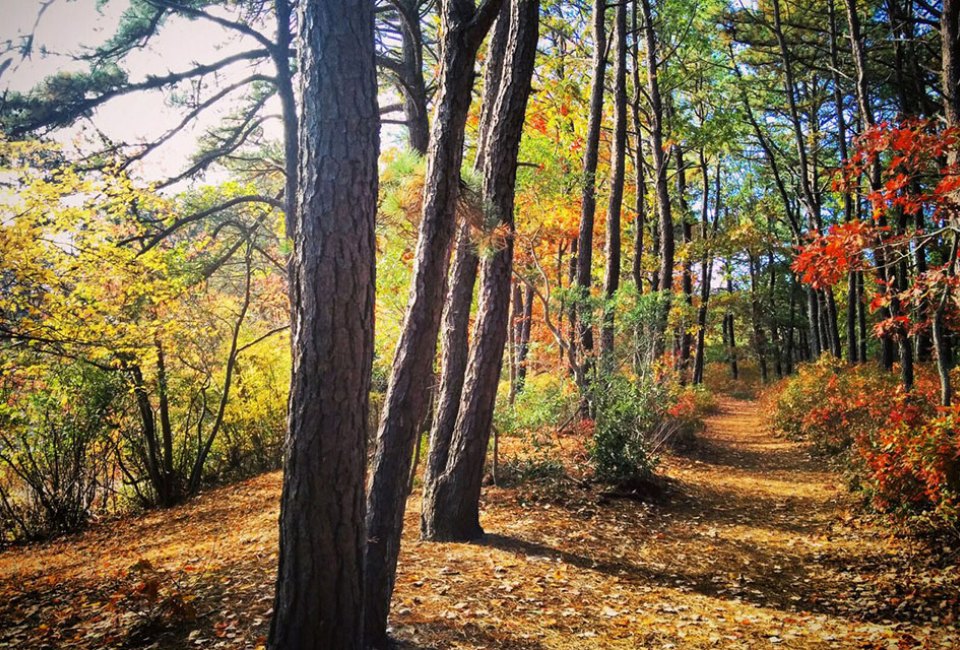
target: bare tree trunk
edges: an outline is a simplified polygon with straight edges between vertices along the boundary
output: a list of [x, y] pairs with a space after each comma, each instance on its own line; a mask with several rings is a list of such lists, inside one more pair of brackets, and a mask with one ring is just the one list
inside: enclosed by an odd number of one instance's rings
[[[441, 377], [434, 419], [431, 426], [428, 457], [423, 485], [430, 485], [445, 467], [459, 408], [468, 360], [469, 321], [479, 263], [479, 259], [472, 240], [470, 224], [464, 219], [459, 228], [449, 288], [443, 314], [441, 344]], [[496, 20], [488, 49], [484, 75], [484, 93], [474, 170], [482, 170], [491, 114], [499, 89], [509, 28], [509, 19], [503, 11]]]
[[[638, 0], [641, 4], [644, 22], [643, 27], [646, 45], [647, 90], [651, 107], [650, 122], [650, 145], [653, 159], [657, 204], [660, 221], [660, 265], [658, 290], [668, 292], [672, 290], [674, 261], [674, 238], [672, 212], [669, 196], [667, 169], [663, 146], [663, 125], [664, 113], [660, 91], [658, 68], [658, 47], [650, 0]], [[665, 333], [666, 322], [664, 318], [661, 334]]]
[[[611, 147], [611, 166], [610, 189], [606, 226], [606, 259], [604, 291], [608, 303], [612, 300], [619, 287], [621, 264], [621, 213], [624, 189], [627, 128], [626, 62], [627, 54], [627, 10], [625, 1], [616, 5], [614, 29], [614, 129]], [[612, 357], [614, 352], [614, 311], [611, 304], [607, 304], [604, 309], [603, 323], [600, 347], [600, 356], [607, 372], [613, 371]]]
[[281, 500], [279, 565], [269, 645], [272, 649], [363, 649], [364, 573], [364, 484], [366, 453], [366, 433], [373, 348], [375, 272], [375, 221], [378, 183], [379, 117], [374, 49], [374, 3], [369, 0], [325, 0], [302, 4], [300, 19], [302, 34], [299, 53], [303, 87], [303, 114], [300, 135], [301, 150], [311, 153], [301, 160], [297, 218], [290, 282], [294, 350], [284, 480]]
[[[583, 308], [592, 286], [592, 255], [596, 201], [596, 173], [598, 162], [600, 133], [603, 117], [603, 101], [606, 64], [606, 46], [607, 42], [605, 20], [606, 0], [595, 0], [593, 10], [593, 32], [594, 44], [590, 107], [583, 165], [581, 212], [577, 248], [576, 283], [580, 305], [576, 309]], [[587, 320], [581, 317], [577, 326], [577, 337], [585, 361], [592, 353], [593, 347], [593, 331]]]
[[[677, 144], [674, 148], [677, 168], [676, 175], [678, 202], [680, 213], [682, 240], [685, 247], [689, 246], [692, 241], [692, 228], [689, 218], [686, 197], [686, 167], [681, 145]], [[681, 381], [686, 381], [690, 369], [692, 342], [691, 334], [684, 318], [679, 335], [680, 348], [679, 363]], [[687, 254], [683, 262], [682, 271], [682, 291], [685, 302], [688, 308], [692, 308], [693, 298], [692, 269], [692, 261]]]
[[644, 246], [644, 237], [646, 225], [646, 191], [645, 164], [643, 150], [643, 137], [641, 127], [641, 111], [640, 104], [641, 94], [639, 45], [640, 35], [638, 28], [638, 0], [634, 0], [631, 16], [631, 30], [633, 34], [632, 47], [632, 74], [634, 89], [634, 94], [632, 100], [632, 121], [634, 133], [636, 186], [635, 199], [635, 209], [637, 214], [635, 226], [634, 257], [632, 267], [632, 276], [638, 296], [643, 293], [643, 269], [642, 265]]
[[392, 3], [399, 13], [402, 40], [401, 47], [401, 68], [397, 88], [404, 98], [404, 116], [408, 130], [408, 139], [411, 149], [422, 155], [426, 155], [429, 144], [429, 135], [428, 97], [423, 72], [423, 41], [420, 14], [422, 0], [399, 0]]
[[501, 86], [492, 118], [484, 167], [483, 197], [497, 223], [507, 227], [509, 233], [493, 255], [482, 261], [479, 308], [462, 399], [446, 468], [425, 491], [423, 516], [424, 538], [434, 540], [470, 540], [484, 534], [479, 522], [479, 502], [485, 457], [489, 439], [508, 323], [513, 256], [514, 204], [517, 158], [536, 53], [539, 22], [539, 0], [512, 0], [510, 7], [510, 33]]
[[465, 125], [472, 93], [476, 52], [500, 9], [501, 0], [484, 0], [477, 8], [470, 0], [443, 0], [440, 10], [443, 34], [437, 102], [428, 152], [422, 212], [409, 301], [402, 331], [395, 355], [377, 438], [367, 499], [367, 546], [365, 558], [366, 610], [366, 642], [375, 648], [387, 645], [386, 627], [400, 545], [412, 452], [428, 404], [423, 389], [431, 377], [446, 288], [451, 244], [456, 226]]

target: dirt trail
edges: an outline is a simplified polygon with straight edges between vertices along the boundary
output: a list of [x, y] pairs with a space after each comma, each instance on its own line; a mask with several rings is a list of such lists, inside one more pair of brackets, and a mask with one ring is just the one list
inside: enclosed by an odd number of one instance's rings
[[[669, 497], [659, 504], [603, 498], [598, 490], [569, 483], [486, 489], [481, 520], [489, 536], [479, 544], [428, 544], [417, 541], [417, 499], [411, 499], [392, 620], [395, 634], [408, 649], [717, 648], [959, 648], [960, 640], [954, 619], [960, 598], [956, 568], [931, 566], [919, 547], [888, 539], [883, 527], [849, 515], [851, 501], [837, 475], [806, 454], [802, 446], [772, 437], [764, 428], [757, 404], [725, 398], [692, 453], [666, 458], [662, 470], [670, 479]], [[266, 632], [276, 558], [276, 522], [280, 477], [277, 472], [209, 493], [181, 508], [97, 526], [77, 538], [0, 553], [0, 647], [35, 648], [153, 647], [158, 648], [257, 648]], [[127, 568], [143, 559], [177, 579], [177, 588], [196, 605], [197, 620], [146, 628], [121, 598], [118, 607], [108, 603], [137, 583]], [[564, 444], [564, 453], [574, 454], [572, 441]], [[169, 580], [160, 593], [174, 589]]]

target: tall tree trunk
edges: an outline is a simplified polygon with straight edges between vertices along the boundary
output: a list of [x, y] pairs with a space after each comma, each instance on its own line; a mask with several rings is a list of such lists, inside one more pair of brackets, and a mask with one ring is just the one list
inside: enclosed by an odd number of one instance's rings
[[606, 259], [604, 291], [608, 304], [604, 308], [603, 324], [600, 346], [600, 356], [608, 372], [613, 370], [612, 359], [614, 348], [614, 311], [610, 303], [619, 287], [621, 264], [621, 214], [624, 188], [627, 128], [626, 62], [627, 56], [627, 10], [625, 1], [616, 5], [614, 29], [614, 129], [611, 147], [611, 165], [610, 192], [606, 223]]
[[709, 178], [709, 169], [704, 151], [701, 147], [700, 154], [700, 165], [703, 182], [702, 187], [701, 223], [700, 235], [702, 244], [704, 248], [701, 260], [700, 271], [700, 301], [697, 314], [697, 335], [694, 361], [693, 384], [698, 385], [703, 383], [705, 362], [705, 340], [712, 274], [713, 260], [708, 239], [715, 235], [719, 224], [720, 208], [720, 182], [721, 166], [718, 160], [715, 180], [716, 184], [713, 227], [711, 233], [708, 227]]
[[650, 104], [650, 146], [653, 162], [653, 170], [655, 181], [657, 211], [659, 218], [659, 244], [660, 262], [655, 290], [665, 293], [658, 310], [656, 326], [654, 330], [655, 355], [659, 357], [665, 344], [666, 329], [672, 291], [675, 250], [674, 228], [669, 194], [666, 159], [663, 146], [664, 128], [664, 111], [660, 87], [657, 39], [651, 6], [651, 0], [636, 0], [641, 3], [643, 18], [643, 29], [646, 47], [645, 52], [647, 72], [647, 92]]
[[398, 343], [378, 431], [367, 498], [367, 546], [364, 565], [366, 590], [366, 642], [373, 647], [387, 646], [386, 628], [400, 545], [412, 454], [428, 404], [423, 388], [430, 381], [446, 289], [451, 244], [456, 226], [465, 125], [472, 94], [476, 53], [500, 8], [501, 0], [485, 0], [477, 7], [471, 0], [443, 0], [440, 10], [443, 38], [441, 49], [438, 93], [428, 152], [421, 219], [409, 300], [400, 339]]
[[[479, 258], [471, 237], [471, 225], [464, 218], [459, 228], [450, 280], [450, 284], [442, 318], [441, 355], [441, 377], [434, 418], [430, 429], [428, 458], [424, 478], [424, 485], [430, 485], [446, 466], [449, 447], [457, 417], [467, 367], [470, 314], [479, 264]], [[509, 29], [509, 18], [503, 11], [495, 22], [488, 49], [484, 75], [484, 85], [478, 141], [474, 170], [482, 171], [492, 112], [499, 89]], [[421, 520], [421, 534], [425, 526]]]
[[[692, 226], [689, 219], [686, 197], [687, 188], [686, 181], [686, 167], [681, 144], [674, 145], [677, 166], [676, 177], [678, 206], [680, 213], [682, 240], [686, 249], [692, 242]], [[692, 339], [686, 319], [682, 319], [680, 327], [679, 338], [680, 346], [679, 365], [681, 380], [686, 381], [690, 368]], [[682, 291], [685, 303], [688, 309], [692, 308], [693, 300], [692, 267], [692, 261], [689, 255], [685, 255], [682, 267]]]
[[274, 10], [277, 26], [276, 45], [271, 50], [271, 57], [274, 63], [277, 94], [280, 100], [283, 129], [284, 163], [285, 182], [284, 191], [285, 229], [287, 238], [293, 242], [295, 234], [299, 165], [298, 115], [291, 68], [290, 56], [292, 42], [291, 25], [293, 0], [275, 0]]
[[[830, 0], [828, 6], [830, 33], [831, 66], [833, 70], [834, 100], [837, 128], [837, 139], [841, 161], [849, 161], [847, 126], [839, 58], [839, 31], [834, 0]], [[847, 276], [848, 282], [848, 301], [846, 313], [845, 328], [847, 344], [847, 359], [850, 364], [857, 364], [858, 356], [856, 330], [855, 271], [850, 271]], [[843, 204], [844, 222], [850, 222], [855, 218], [854, 201], [850, 191], [845, 191], [843, 195]]]
[[759, 260], [752, 255], [748, 259], [751, 283], [751, 319], [753, 331], [753, 340], [759, 367], [761, 382], [767, 383], [768, 379], [767, 351], [766, 336], [762, 324], [762, 309], [759, 296]]
[[[855, 86], [860, 118], [865, 128], [871, 128], [876, 124], [867, 81], [868, 77], [865, 47], [856, 0], [845, 0], [847, 15], [849, 36], [856, 75], [856, 82]], [[883, 366], [888, 369], [893, 368], [894, 354], [894, 339], [888, 334], [881, 338], [882, 351], [881, 360]], [[889, 280], [885, 253], [882, 246], [875, 251], [877, 262], [877, 274], [880, 281], [885, 282]], [[870, 167], [869, 180], [871, 191], [879, 191], [881, 183], [881, 171], [880, 164], [878, 160]], [[893, 309], [883, 309], [887, 318], [896, 314]], [[882, 216], [877, 225], [885, 226], [887, 220]]]
[[[944, 96], [944, 111], [948, 127], [955, 128], [960, 127], [960, 0], [944, 0], [941, 15], [941, 24], [942, 84]], [[948, 335], [944, 321], [947, 302], [951, 296], [949, 290], [945, 289], [938, 302], [934, 312], [932, 332], [933, 342], [941, 388], [941, 405], [950, 406], [953, 400], [953, 390], [950, 379], [951, 356]], [[952, 277], [956, 272], [956, 262], [960, 240], [954, 232], [950, 249], [948, 272]], [[948, 158], [948, 163], [956, 164], [957, 158], [955, 153]], [[954, 217], [952, 225], [956, 226], [956, 221]]]
[[[582, 195], [578, 240], [576, 274], [577, 295], [580, 303], [576, 308], [585, 308], [592, 284], [593, 241], [596, 204], [596, 173], [598, 161], [600, 134], [603, 117], [603, 101], [606, 64], [606, 45], [607, 41], [605, 20], [606, 0], [595, 0], [593, 10], [593, 34], [594, 44], [590, 106], [583, 164]], [[593, 332], [588, 319], [580, 317], [577, 327], [577, 337], [585, 360], [593, 353]]]
[[506, 227], [509, 233], [493, 255], [482, 261], [479, 307], [462, 399], [446, 468], [426, 490], [423, 517], [425, 538], [433, 540], [471, 540], [483, 534], [479, 521], [479, 502], [484, 464], [499, 380], [508, 323], [513, 256], [514, 204], [517, 158], [536, 53], [539, 22], [539, 0], [512, 0], [510, 7], [510, 34], [500, 91], [492, 119], [484, 168], [483, 195], [485, 204], [492, 210], [492, 221]]
[[369, 0], [325, 0], [301, 4], [300, 21], [302, 33], [299, 49], [303, 108], [300, 147], [310, 154], [301, 160], [298, 205], [290, 283], [294, 350], [280, 522], [279, 566], [269, 644], [272, 649], [363, 649], [364, 575], [364, 486], [369, 389], [373, 354], [375, 271], [375, 221], [378, 183], [379, 119], [374, 44], [374, 3]]
[[531, 286], [527, 286], [525, 291], [523, 304], [524, 308], [522, 318], [522, 324], [520, 328], [517, 355], [517, 393], [522, 392], [524, 388], [527, 371], [527, 359], [529, 352], [529, 347], [532, 324], [532, 314], [534, 294], [533, 290]]
[[644, 239], [646, 224], [646, 189], [645, 164], [643, 150], [643, 137], [641, 127], [641, 90], [639, 44], [640, 37], [638, 26], [639, 0], [635, 0], [631, 14], [631, 30], [633, 34], [632, 47], [632, 75], [634, 90], [632, 101], [632, 121], [634, 133], [636, 187], [635, 198], [636, 219], [635, 224], [634, 255], [632, 267], [632, 276], [638, 296], [643, 293], [643, 265]]
[[463, 220], [458, 232], [448, 295], [443, 314], [441, 344], [441, 365], [440, 382], [430, 431], [427, 461], [424, 472], [424, 484], [426, 484], [442, 471], [445, 465], [450, 441], [457, 415], [467, 363], [470, 312], [479, 262], [470, 234], [470, 225]]
[[[732, 378], [736, 381], [739, 377], [739, 371], [736, 344], [735, 321], [735, 317], [733, 313], [728, 312], [724, 319], [726, 323], [726, 335], [724, 342], [727, 349], [727, 356], [730, 367]], [[732, 270], [732, 266], [729, 260], [727, 260], [725, 272], [727, 276], [726, 281], [727, 292], [732, 296], [733, 292]]]

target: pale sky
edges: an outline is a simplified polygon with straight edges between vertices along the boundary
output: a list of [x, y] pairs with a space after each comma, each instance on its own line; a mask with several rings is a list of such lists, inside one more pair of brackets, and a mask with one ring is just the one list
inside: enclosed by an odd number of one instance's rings
[[[38, 13], [44, 3], [38, 0], [0, 0], [0, 43], [17, 47], [37, 24], [31, 56], [23, 61], [17, 51], [0, 59], [12, 58], [12, 65], [0, 77], [0, 92], [9, 89], [26, 91], [47, 76], [60, 71], [83, 70], [84, 64], [73, 61], [70, 56], [102, 43], [115, 31], [120, 16], [128, 4], [128, 0], [111, 0], [98, 10], [98, 0], [53, 0], [37, 22]], [[170, 18], [145, 50], [132, 52], [123, 63], [132, 80], [139, 80], [151, 74], [162, 74], [188, 69], [193, 62], [215, 61], [233, 53], [256, 47], [255, 43], [208, 21]], [[182, 116], [181, 109], [169, 106], [161, 92], [132, 94], [112, 100], [97, 110], [93, 118], [95, 125], [111, 138], [132, 143], [153, 139], [178, 123]], [[136, 171], [148, 181], [174, 175], [183, 169], [203, 130], [216, 123], [229, 108], [229, 102], [222, 102], [222, 108], [208, 110], [196, 127], [177, 136], [147, 157]], [[250, 74], [250, 63], [237, 63], [219, 77], [206, 80], [213, 88]], [[67, 146], [83, 146], [84, 132], [81, 125], [56, 136]], [[280, 138], [280, 121], [273, 120], [264, 124], [268, 136]], [[279, 102], [267, 106], [267, 113], [279, 113]]]

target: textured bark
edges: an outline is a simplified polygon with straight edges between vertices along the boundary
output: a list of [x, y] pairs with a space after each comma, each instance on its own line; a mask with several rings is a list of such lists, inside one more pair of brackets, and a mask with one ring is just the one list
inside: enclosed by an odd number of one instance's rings
[[[944, 0], [941, 15], [942, 63], [942, 82], [944, 93], [944, 110], [948, 127], [957, 128], [960, 124], [960, 0]], [[946, 305], [950, 295], [945, 291], [939, 301], [934, 314], [932, 332], [933, 342], [941, 388], [941, 405], [950, 406], [953, 400], [953, 390], [950, 379], [951, 356], [945, 322]], [[958, 245], [958, 237], [954, 232], [950, 256], [949, 275], [955, 274]], [[955, 154], [950, 162], [956, 163]]]
[[479, 260], [470, 237], [470, 226], [463, 221], [458, 233], [448, 295], [442, 321], [440, 385], [430, 432], [427, 462], [425, 467], [424, 484], [429, 484], [445, 467], [449, 445], [457, 415], [467, 363], [470, 313]]
[[[449, 289], [443, 313], [441, 343], [441, 378], [434, 420], [431, 427], [428, 459], [424, 479], [424, 486], [432, 485], [447, 464], [447, 456], [457, 417], [467, 367], [470, 313], [479, 264], [479, 258], [471, 237], [470, 225], [464, 220], [458, 232]], [[500, 17], [496, 20], [488, 49], [484, 77], [484, 93], [474, 170], [482, 171], [491, 114], [498, 93], [509, 31], [509, 16], [501, 10]], [[421, 521], [421, 534], [425, 528]]]
[[960, 0], [943, 0], [941, 15], [941, 46], [942, 68], [942, 84], [944, 96], [944, 110], [947, 124], [952, 127], [960, 126]]
[[367, 527], [368, 541], [365, 558], [366, 602], [366, 642], [375, 647], [387, 645], [386, 628], [395, 575], [407, 495], [407, 481], [418, 431], [428, 406], [424, 388], [430, 381], [446, 289], [451, 245], [456, 227], [456, 207], [458, 201], [465, 126], [474, 80], [474, 66], [477, 50], [500, 8], [501, 0], [486, 0], [478, 7], [470, 0], [445, 0], [440, 7], [443, 38], [440, 57], [439, 87], [427, 158], [422, 212], [409, 300], [400, 339], [397, 346], [378, 432], [367, 499]]
[[[606, 49], [605, 0], [594, 0], [593, 13], [593, 54], [590, 107], [583, 162], [582, 197], [577, 249], [576, 282], [579, 298], [584, 299], [589, 297], [592, 284], [593, 241], [596, 206], [596, 174], [598, 162], [600, 134], [603, 117], [603, 101], [606, 64]], [[591, 354], [593, 347], [593, 328], [580, 319], [577, 329], [577, 337], [585, 359]]]
[[[643, 16], [643, 28], [646, 46], [647, 88], [650, 105], [650, 146], [652, 155], [658, 214], [660, 222], [659, 231], [660, 266], [658, 274], [659, 282], [655, 288], [660, 291], [671, 291], [673, 286], [673, 276], [675, 249], [673, 220], [669, 195], [667, 168], [663, 147], [663, 120], [664, 114], [659, 82], [657, 41], [650, 0], [640, 0]], [[660, 330], [661, 336], [666, 327], [666, 314], [664, 312]]]
[[[627, 48], [627, 16], [626, 1], [616, 5], [614, 27], [614, 127], [611, 152], [610, 192], [606, 220], [606, 258], [604, 292], [607, 300], [611, 301], [619, 287], [621, 267], [621, 214], [624, 189], [627, 128], [626, 62]], [[611, 363], [614, 350], [614, 315], [612, 307], [608, 306], [604, 310], [600, 347], [600, 357], [609, 370]]]
[[479, 501], [485, 456], [488, 444], [508, 325], [513, 261], [514, 197], [518, 152], [536, 52], [539, 17], [539, 0], [513, 0], [510, 5], [510, 31], [503, 76], [489, 133], [484, 164], [483, 196], [495, 222], [506, 227], [509, 233], [496, 251], [482, 262], [479, 305], [467, 373], [457, 421], [445, 471], [426, 489], [423, 518], [425, 537], [432, 540], [471, 540], [483, 534], [479, 521]]
[[300, 5], [303, 116], [300, 131], [300, 180], [290, 288], [291, 292], [293, 359], [283, 490], [281, 500], [279, 569], [269, 645], [272, 649], [362, 649], [363, 619], [364, 483], [367, 415], [373, 347], [375, 271], [374, 223], [377, 203], [379, 132], [376, 71], [374, 60], [374, 3], [370, 0], [325, 0]]

